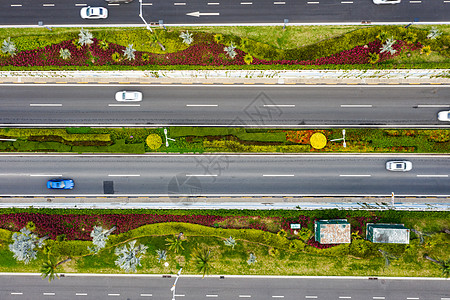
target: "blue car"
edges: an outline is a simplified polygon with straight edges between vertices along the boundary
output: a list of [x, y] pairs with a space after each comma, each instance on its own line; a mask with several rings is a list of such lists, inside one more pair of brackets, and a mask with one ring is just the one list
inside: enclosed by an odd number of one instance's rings
[[73, 189], [74, 187], [74, 181], [71, 179], [52, 179], [47, 182], [47, 188], [50, 189]]

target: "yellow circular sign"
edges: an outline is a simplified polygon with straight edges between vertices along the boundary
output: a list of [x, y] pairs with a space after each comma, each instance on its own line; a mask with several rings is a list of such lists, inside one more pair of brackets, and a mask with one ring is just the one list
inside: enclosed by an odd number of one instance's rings
[[327, 142], [327, 139], [324, 134], [320, 133], [314, 133], [311, 137], [310, 139], [310, 143], [313, 148], [317, 149], [321, 149], [325, 147]]

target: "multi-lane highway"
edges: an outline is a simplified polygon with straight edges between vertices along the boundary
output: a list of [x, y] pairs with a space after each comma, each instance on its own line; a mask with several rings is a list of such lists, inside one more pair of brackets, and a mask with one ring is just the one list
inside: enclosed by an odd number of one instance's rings
[[[411, 156], [407, 158], [414, 164], [411, 172], [390, 172], [385, 169], [385, 162], [402, 156], [370, 155], [353, 156], [349, 155], [326, 156], [322, 155], [150, 155], [143, 156], [95, 155], [0, 155], [0, 196], [76, 195], [97, 196], [107, 195], [130, 196], [138, 195], [153, 196], [240, 196], [339, 195], [390, 195], [393, 191], [397, 195], [419, 195], [450, 196], [450, 160], [448, 156]], [[47, 190], [46, 181], [52, 178], [71, 178], [75, 180], [75, 190]]]
[[[55, 125], [69, 126], [102, 125], [144, 125], [148, 126], [169, 125], [211, 125], [234, 126], [348, 126], [412, 126], [449, 127], [450, 123], [437, 121], [437, 111], [450, 109], [450, 87], [426, 86], [207, 86], [173, 85], [167, 86], [149, 85], [145, 86], [95, 85], [78, 85], [72, 86], [50, 85], [40, 86], [32, 85], [20, 86], [3, 85], [0, 91], [0, 126], [32, 125], [36, 126]], [[126, 103], [114, 101], [114, 93], [124, 89], [142, 91], [144, 98], [143, 102]]]
[[[344, 299], [361, 300], [448, 300], [450, 296], [448, 282], [442, 279], [406, 279], [330, 278], [316, 278], [286, 277], [274, 278], [266, 277], [258, 278], [225, 276], [221, 279], [217, 276], [206, 278], [186, 276], [182, 275], [177, 282], [175, 299], [188, 300], [206, 300], [210, 299], [233, 300], [239, 299], [274, 300], [278, 299], [291, 300], [315, 299], [320, 300], [340, 300]], [[122, 276], [118, 277], [110, 276], [67, 276], [49, 283], [35, 275], [31, 276], [16, 275], [12, 276], [0, 276], [0, 299], [4, 300], [77, 299], [153, 299], [157, 300], [172, 299], [172, 294], [170, 290], [175, 278], [165, 278], [154, 276]]]
[[[422, 22], [450, 22], [450, 3], [446, 0], [404, 0], [398, 5], [376, 5], [370, 0], [281, 0], [260, 0], [256, 1], [248, 0], [208, 0], [143, 0], [143, 15], [148, 22], [157, 22], [162, 19], [165, 24], [232, 24], [283, 23], [284, 19], [288, 19], [290, 23], [359, 23], [363, 21], [380, 22], [411, 22], [415, 20]], [[143, 24], [139, 17], [139, 0], [129, 4], [109, 5], [103, 0], [88, 1], [76, 0], [72, 1], [58, 0], [2, 0], [0, 4], [0, 25], [37, 25], [40, 20], [48, 25], [81, 24], [85, 25], [132, 24]], [[108, 7], [109, 11], [108, 19], [98, 20], [84, 20], [80, 18], [80, 8], [87, 5]]]

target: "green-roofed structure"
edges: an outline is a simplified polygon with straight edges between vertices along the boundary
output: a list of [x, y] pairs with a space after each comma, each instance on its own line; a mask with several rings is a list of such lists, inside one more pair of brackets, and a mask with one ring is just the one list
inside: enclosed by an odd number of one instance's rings
[[366, 227], [366, 239], [374, 243], [382, 243], [405, 244], [409, 244], [410, 236], [410, 230], [402, 224], [380, 224], [368, 223]]
[[315, 240], [321, 244], [332, 244], [351, 243], [351, 227], [349, 222], [345, 219], [337, 219], [333, 220], [315, 220]]

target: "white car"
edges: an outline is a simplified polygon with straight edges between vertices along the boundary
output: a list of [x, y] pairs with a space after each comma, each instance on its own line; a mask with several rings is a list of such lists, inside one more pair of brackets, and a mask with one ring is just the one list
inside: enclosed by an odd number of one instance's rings
[[441, 121], [450, 121], [450, 111], [440, 111], [438, 114], [438, 120]]
[[373, 3], [378, 5], [383, 4], [397, 4], [401, 3], [401, 0], [373, 0]]
[[412, 168], [412, 163], [409, 161], [404, 160], [402, 161], [388, 161], [386, 164], [386, 169], [390, 171], [410, 171]]
[[138, 91], [120, 91], [115, 94], [115, 99], [118, 101], [122, 101], [126, 102], [131, 101], [142, 101], [142, 93]]
[[83, 7], [80, 12], [80, 14], [81, 18], [86, 19], [106, 19], [108, 16], [108, 11], [106, 8], [102, 7], [93, 7], [87, 6], [89, 7]]

